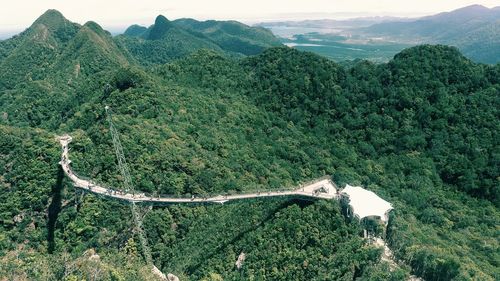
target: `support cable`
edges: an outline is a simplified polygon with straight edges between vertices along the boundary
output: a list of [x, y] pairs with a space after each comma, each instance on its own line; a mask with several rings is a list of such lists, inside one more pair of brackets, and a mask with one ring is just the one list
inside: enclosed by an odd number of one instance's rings
[[[111, 109], [107, 105], [105, 108], [113, 143], [114, 148], [118, 163], [118, 167], [121, 174], [123, 178], [123, 187], [125, 192], [132, 192], [135, 196], [135, 190], [133, 187], [131, 178], [130, 173], [119, 137], [119, 134], [114, 125], [112, 119]], [[142, 220], [138, 212], [137, 207], [135, 202], [131, 202], [131, 209], [135, 225], [143, 251], [144, 256], [147, 264], [154, 266], [150, 250], [145, 233], [144, 234]]]

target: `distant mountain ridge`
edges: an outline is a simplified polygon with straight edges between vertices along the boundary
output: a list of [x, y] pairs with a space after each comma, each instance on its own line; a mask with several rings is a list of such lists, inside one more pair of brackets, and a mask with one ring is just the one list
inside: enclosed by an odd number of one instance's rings
[[480, 5], [472, 5], [449, 12], [441, 13], [431, 16], [423, 17], [414, 21], [406, 22], [399, 22], [381, 23], [365, 28], [358, 30], [363, 33], [374, 36], [384, 36], [397, 39], [410, 41], [418, 44], [423, 43], [436, 43], [454, 45], [460, 48], [465, 55], [479, 62], [492, 63], [500, 62], [500, 7], [495, 7], [490, 9]]
[[376, 16], [374, 17], [361, 17], [341, 20], [327, 19], [310, 20], [292, 21], [265, 22], [255, 24], [255, 26], [269, 27], [278, 26], [296, 27], [317, 28], [330, 28], [347, 27], [351, 28], [356, 27], [367, 27], [378, 23], [400, 21], [409, 21], [412, 19], [400, 17], [380, 16]]
[[147, 28], [134, 25], [127, 29], [124, 34], [115, 37], [116, 41], [131, 54], [138, 63], [143, 64], [159, 64], [166, 63], [179, 58], [183, 57], [201, 49], [207, 49], [222, 53], [225, 53], [218, 45], [203, 36], [197, 35], [174, 24], [165, 17], [161, 15], [156, 18], [155, 24]]
[[[395, 45], [441, 44], [457, 46], [466, 56], [477, 62], [488, 63], [500, 63], [500, 7], [489, 8], [479, 5], [472, 5], [466, 7], [425, 17], [415, 18], [375, 17], [334, 20], [329, 19], [319, 20], [289, 21], [259, 23], [258, 25], [273, 29], [275, 33], [282, 37], [282, 42], [298, 44], [324, 44], [317, 42], [334, 41], [333, 48], [330, 52], [326, 46], [319, 46], [299, 47], [300, 49], [312, 51], [330, 57], [338, 58], [338, 46], [343, 47], [361, 49], [369, 49], [371, 45], [377, 50], [382, 42], [389, 45], [394, 44], [396, 49], [400, 47]], [[352, 52], [346, 59], [365, 58], [362, 53]], [[301, 40], [300, 35], [310, 35], [311, 42]], [[348, 46], [354, 42], [364, 46]], [[374, 52], [374, 58], [380, 55]]]
[[387, 23], [380, 23], [363, 29], [368, 32], [394, 36], [410, 36], [410, 32], [415, 36], [433, 36], [433, 38], [442, 38], [446, 39], [449, 34], [461, 31], [467, 31], [485, 23], [495, 22], [500, 20], [500, 9], [489, 9], [483, 6], [477, 5], [473, 5], [449, 12], [440, 13], [435, 15], [419, 18], [413, 21], [409, 21], [403, 22], [399, 21]]
[[[170, 21], [165, 17], [161, 15], [156, 18], [154, 24], [148, 28], [137, 25], [133, 25], [128, 28], [120, 38], [131, 51], [144, 59], [141, 53], [136, 51], [140, 44], [152, 52], [163, 53], [170, 49], [175, 49], [171, 44], [175, 41], [179, 44], [186, 44], [186, 50], [190, 53], [189, 49], [197, 49], [201, 48], [210, 49], [220, 52], [226, 52], [236, 56], [247, 55], [255, 55], [270, 47], [281, 46], [280, 41], [267, 29], [260, 27], [251, 27], [236, 21], [217, 21], [213, 20], [205, 21], [199, 21], [187, 18]], [[135, 41], [130, 38], [136, 38], [148, 41], [155, 40], [164, 42], [153, 42]], [[181, 57], [183, 54], [174, 57]]]

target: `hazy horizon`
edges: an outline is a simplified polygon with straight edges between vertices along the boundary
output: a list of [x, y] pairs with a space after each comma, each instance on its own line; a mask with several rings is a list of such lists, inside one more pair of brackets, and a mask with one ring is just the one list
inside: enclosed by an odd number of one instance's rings
[[[139, 2], [130, 0], [101, 2], [96, 0], [84, 1], [64, 1], [50, 0], [41, 2], [34, 0], [21, 0], [4, 6], [0, 13], [0, 39], [8, 38], [25, 30], [42, 14], [49, 9], [57, 9], [67, 18], [71, 21], [83, 24], [89, 20], [93, 20], [114, 34], [122, 32], [129, 26], [133, 24], [148, 26], [153, 24], [155, 17], [161, 14], [170, 19], [187, 18], [193, 18], [199, 20], [213, 19], [218, 20], [237, 20], [247, 24], [262, 22], [292, 20], [308, 20], [329, 19], [340, 20], [352, 18], [381, 16], [402, 17], [412, 18], [446, 12], [467, 6], [476, 4], [491, 8], [500, 5], [500, 1], [496, 0], [476, 1], [460, 0], [456, 1], [450, 0], [439, 1], [427, 0], [409, 3], [395, 0], [384, 0], [375, 2], [364, 0], [337, 1], [319, 0], [311, 0], [306, 4], [296, 1], [277, 0], [272, 2], [261, 0], [249, 2], [218, 0], [207, 3], [197, 3], [193, 0], [173, 1], [166, 3], [161, 0], [146, 0]], [[118, 13], [116, 6], [121, 7]]]

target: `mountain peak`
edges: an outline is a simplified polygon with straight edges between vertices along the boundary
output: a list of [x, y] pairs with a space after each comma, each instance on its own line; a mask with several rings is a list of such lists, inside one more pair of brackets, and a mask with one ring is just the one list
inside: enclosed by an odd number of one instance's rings
[[61, 18], [65, 19], [62, 13], [55, 9], [49, 9], [40, 16], [40, 18], [46, 17], [50, 17]]
[[135, 37], [140, 37], [148, 30], [147, 27], [142, 26], [135, 24], [129, 27], [128, 27], [124, 33], [124, 35]]
[[488, 10], [488, 8], [482, 5], [478, 4], [471, 4], [473, 5], [466, 6], [462, 8], [457, 9], [457, 10], [466, 9], [471, 9], [484, 10]]
[[103, 29], [100, 25], [93, 21], [89, 21], [85, 23], [84, 26], [88, 28], [97, 34], [101, 36], [107, 35], [109, 33]]
[[172, 28], [173, 26], [172, 22], [171, 22], [165, 17], [161, 15], [160, 15], [155, 19], [155, 23], [152, 27], [149, 33], [148, 39], [154, 40], [162, 38], [168, 30]]
[[53, 36], [56, 40], [61, 42], [65, 42], [71, 39], [76, 33], [80, 27], [78, 24], [71, 22], [64, 17], [58, 10], [50, 9], [40, 16], [31, 26], [27, 31], [28, 34], [36, 35], [37, 33], [42, 32], [44, 39], [49, 34]]
[[447, 69], [451, 64], [455, 67], [463, 66], [462, 69], [466, 69], [470, 63], [468, 59], [462, 55], [462, 53], [456, 47], [444, 45], [433, 45], [425, 44], [408, 48], [395, 55], [393, 59], [389, 64], [399, 64], [403, 68], [410, 68], [415, 66], [414, 63], [425, 65], [433, 65], [437, 67], [434, 69], [441, 69], [443, 65], [448, 64]]
[[166, 17], [162, 15], [158, 15], [155, 20], [155, 25], [160, 25], [169, 24], [170, 22]]
[[46, 26], [50, 29], [56, 29], [62, 25], [63, 25], [70, 22], [58, 11], [53, 9], [49, 9], [43, 14], [34, 22], [33, 26], [35, 25], [42, 24]]
[[490, 9], [484, 6], [478, 4], [474, 4], [474, 5], [465, 6], [465, 7], [457, 9], [451, 12], [460, 13], [478, 13], [489, 12], [490, 10]]
[[479, 4], [475, 4], [464, 7], [448, 12], [442, 13], [432, 16], [426, 18], [430, 18], [447, 21], [451, 19], [458, 21], [465, 21], [473, 18], [490, 16], [495, 11]]

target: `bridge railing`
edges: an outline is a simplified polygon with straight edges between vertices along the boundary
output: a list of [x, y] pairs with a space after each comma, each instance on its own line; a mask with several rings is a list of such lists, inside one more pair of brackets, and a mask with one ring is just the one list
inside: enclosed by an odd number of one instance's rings
[[275, 189], [271, 190], [267, 189], [251, 188], [237, 191], [230, 191], [212, 192], [193, 194], [185, 194], [181, 195], [171, 194], [163, 194], [165, 193], [157, 194], [152, 194], [144, 193], [147, 197], [151, 197], [158, 198], [158, 197], [165, 198], [193, 198], [191, 197], [198, 198], [213, 198], [219, 196], [227, 196], [242, 195], [259, 193], [263, 195], [270, 193], [281, 193], [290, 192], [294, 190], [293, 188], [287, 188]]
[[[265, 189], [261, 187], [252, 187], [248, 186], [241, 190], [237, 190], [216, 192], [209, 192], [198, 194], [164, 194], [152, 193], [144, 192], [139, 190], [129, 191], [123, 191], [119, 188], [112, 186], [102, 182], [98, 183], [92, 179], [88, 177], [80, 175], [73, 171], [70, 166], [70, 171], [74, 175], [80, 179], [87, 181], [94, 186], [101, 187], [113, 192], [113, 191], [134, 194], [141, 197], [146, 198], [174, 198], [179, 199], [200, 198], [211, 198], [219, 196], [244, 195], [249, 194], [260, 194], [264, 196], [270, 193], [284, 193], [293, 191], [298, 190], [303, 187], [307, 186], [326, 179], [331, 179], [331, 175], [326, 175], [317, 179], [305, 182], [300, 183], [297, 185], [276, 189]], [[336, 188], [336, 186], [332, 181], [332, 185], [333, 183]], [[92, 188], [89, 189], [92, 191]]]
[[[237, 190], [216, 192], [209, 192], [198, 194], [186, 194], [182, 195], [168, 194], [155, 194], [151, 195], [147, 193], [143, 193], [149, 197], [180, 198], [192, 198], [193, 195], [196, 198], [210, 198], [218, 196], [224, 196], [239, 195], [252, 194], [259, 193], [263, 195], [270, 193], [283, 193], [298, 190], [301, 188], [320, 181], [328, 179], [332, 179], [330, 175], [325, 175], [325, 176], [309, 181], [301, 183], [297, 185], [276, 189], [266, 189], [259, 187], [252, 187], [248, 186], [241, 190]], [[336, 186], [332, 181], [332, 185], [333, 183], [336, 188]]]

